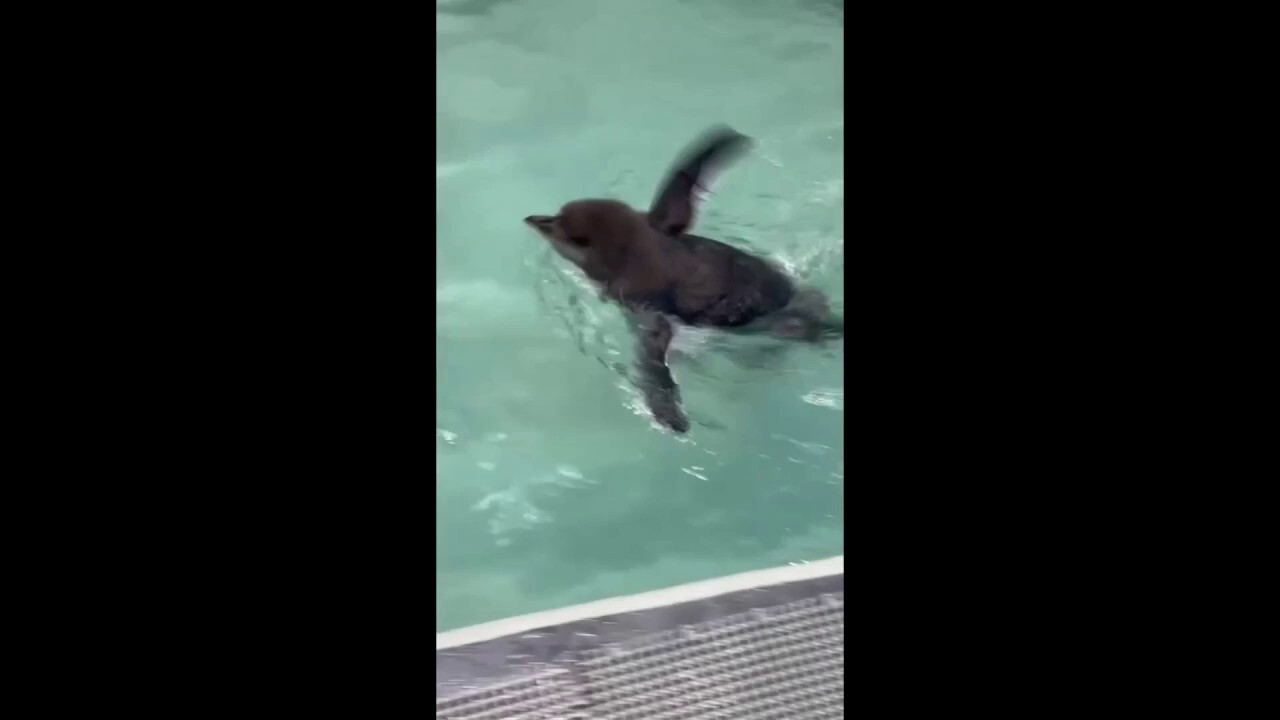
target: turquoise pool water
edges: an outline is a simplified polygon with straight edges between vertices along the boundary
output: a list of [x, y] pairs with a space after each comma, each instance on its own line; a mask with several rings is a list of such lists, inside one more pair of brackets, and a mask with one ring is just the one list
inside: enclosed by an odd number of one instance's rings
[[437, 403], [437, 630], [759, 568], [813, 560], [843, 553], [844, 412], [843, 342], [822, 350], [797, 346], [760, 368], [736, 362], [755, 346], [703, 332], [680, 332], [670, 360], [694, 428], [684, 439], [659, 431], [643, 413], [615, 365], [630, 363], [630, 341], [619, 311], [605, 304], [520, 221], [527, 214], [551, 213], [571, 198], [610, 195], [644, 208], [675, 153], [707, 126], [724, 122], [757, 139], [757, 149], [719, 177], [696, 231], [771, 255], [843, 306], [843, 3], [814, 0], [438, 0], [437, 5]]

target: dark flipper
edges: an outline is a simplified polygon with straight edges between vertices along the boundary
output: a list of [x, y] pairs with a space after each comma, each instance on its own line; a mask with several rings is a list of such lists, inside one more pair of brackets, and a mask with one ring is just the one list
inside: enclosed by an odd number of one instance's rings
[[640, 387], [647, 406], [661, 424], [678, 433], [686, 433], [689, 428], [689, 421], [680, 407], [679, 390], [666, 363], [666, 356], [674, 331], [669, 321], [662, 314], [649, 312], [635, 312], [630, 319], [638, 337], [637, 355]]
[[682, 153], [660, 187], [648, 213], [649, 221], [653, 227], [669, 235], [678, 236], [692, 227], [695, 214], [695, 191], [705, 189], [710, 183], [713, 174], [745, 151], [750, 145], [751, 139], [727, 127], [719, 126], [708, 131]]

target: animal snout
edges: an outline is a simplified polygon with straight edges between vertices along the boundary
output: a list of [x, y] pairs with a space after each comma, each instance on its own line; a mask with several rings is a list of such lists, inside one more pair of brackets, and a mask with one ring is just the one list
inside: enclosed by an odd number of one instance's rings
[[531, 215], [523, 219], [525, 223], [540, 230], [550, 230], [554, 222], [554, 218], [549, 216]]

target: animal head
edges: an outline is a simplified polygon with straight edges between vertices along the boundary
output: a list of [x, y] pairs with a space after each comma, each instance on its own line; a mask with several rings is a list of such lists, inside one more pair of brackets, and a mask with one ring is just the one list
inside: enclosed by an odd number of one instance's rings
[[613, 200], [587, 199], [567, 203], [555, 216], [533, 215], [525, 218], [525, 222], [536, 230], [559, 254], [584, 270], [590, 277], [604, 279], [622, 271], [635, 245], [644, 241], [649, 230], [645, 217], [624, 203]]
[[718, 170], [746, 151], [751, 142], [747, 137], [725, 126], [717, 126], [706, 132], [681, 153], [661, 184], [648, 212], [640, 212], [617, 200], [586, 199], [568, 203], [555, 216], [537, 215], [526, 217], [525, 222], [537, 230], [559, 254], [577, 265], [591, 278], [621, 290], [642, 292], [660, 288], [670, 275], [671, 251], [679, 254], [678, 246], [663, 242], [662, 237], [678, 237], [692, 228], [699, 196]]

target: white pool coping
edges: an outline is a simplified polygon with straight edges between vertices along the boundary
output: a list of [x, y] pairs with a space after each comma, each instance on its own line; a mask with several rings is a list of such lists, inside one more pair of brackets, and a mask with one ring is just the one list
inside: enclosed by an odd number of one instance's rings
[[528, 632], [532, 630], [586, 620], [595, 617], [647, 610], [658, 607], [706, 599], [727, 593], [844, 574], [843, 555], [822, 560], [730, 575], [637, 594], [615, 597], [547, 611], [508, 618], [440, 633], [436, 637], [436, 650], [440, 650]]

